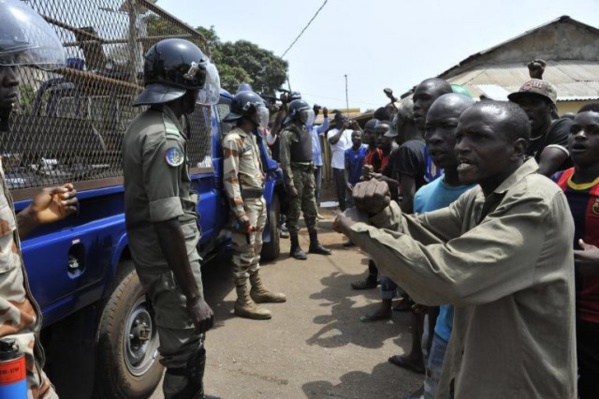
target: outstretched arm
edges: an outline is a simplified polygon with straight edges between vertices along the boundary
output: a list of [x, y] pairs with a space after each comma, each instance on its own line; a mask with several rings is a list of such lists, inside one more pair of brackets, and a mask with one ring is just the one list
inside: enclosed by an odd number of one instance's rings
[[52, 223], [61, 220], [77, 211], [77, 205], [78, 201], [73, 184], [69, 183], [62, 186], [44, 188], [35, 196], [31, 204], [17, 215], [17, 225], [19, 236], [22, 238], [26, 237], [32, 230], [42, 224]]

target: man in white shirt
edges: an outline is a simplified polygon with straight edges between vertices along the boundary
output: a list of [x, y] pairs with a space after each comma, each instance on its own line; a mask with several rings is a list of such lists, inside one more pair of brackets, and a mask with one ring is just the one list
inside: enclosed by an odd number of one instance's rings
[[345, 165], [344, 154], [346, 150], [352, 146], [351, 136], [353, 131], [350, 127], [359, 129], [359, 125], [354, 121], [350, 121], [348, 117], [342, 115], [339, 111], [335, 115], [335, 122], [336, 128], [330, 130], [327, 134], [327, 140], [330, 145], [332, 154], [331, 165], [333, 172], [333, 177], [335, 182], [337, 198], [339, 203], [339, 209], [343, 212], [346, 208], [346, 194]]
[[[331, 124], [328, 117], [328, 111], [327, 107], [322, 108], [323, 114], [323, 121], [321, 125], [313, 125], [310, 130], [311, 131], [312, 145], [312, 159], [315, 169], [314, 176], [315, 174], [315, 195], [317, 210], [320, 205], [320, 201], [322, 182], [322, 168], [323, 164], [321, 142], [320, 136], [325, 134]], [[314, 105], [313, 109], [316, 117], [317, 117], [321, 109], [319, 105]], [[316, 217], [321, 218], [320, 213]]]

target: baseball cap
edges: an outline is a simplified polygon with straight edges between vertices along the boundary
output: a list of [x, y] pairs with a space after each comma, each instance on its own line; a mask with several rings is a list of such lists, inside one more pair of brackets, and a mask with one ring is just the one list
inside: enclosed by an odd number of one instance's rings
[[393, 128], [390, 122], [386, 121], [381, 121], [376, 128], [376, 132], [380, 134], [384, 131], [383, 137], [388, 137], [392, 138], [397, 136], [398, 134], [397, 130]]
[[517, 103], [519, 98], [529, 95], [536, 95], [541, 96], [549, 100], [552, 104], [556, 104], [557, 98], [557, 93], [556, 89], [554, 85], [544, 80], [536, 79], [531, 79], [523, 84], [517, 92], [512, 93], [507, 96], [509, 100]]

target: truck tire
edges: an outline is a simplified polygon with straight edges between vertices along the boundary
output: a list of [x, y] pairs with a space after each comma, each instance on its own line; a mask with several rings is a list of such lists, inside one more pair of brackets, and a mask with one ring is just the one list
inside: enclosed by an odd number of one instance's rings
[[158, 350], [159, 342], [157, 329], [142, 286], [131, 262], [127, 261], [118, 266], [128, 269], [110, 296], [102, 312], [98, 329], [96, 351], [96, 370], [94, 398], [131, 399], [146, 399], [152, 394], [161, 380], [164, 368], [158, 361]]
[[280, 236], [279, 229], [280, 209], [280, 205], [278, 196], [274, 194], [272, 203], [268, 215], [269, 222], [268, 227], [270, 230], [271, 239], [269, 243], [264, 242], [261, 253], [261, 260], [266, 261], [271, 261], [277, 259], [280, 253]]

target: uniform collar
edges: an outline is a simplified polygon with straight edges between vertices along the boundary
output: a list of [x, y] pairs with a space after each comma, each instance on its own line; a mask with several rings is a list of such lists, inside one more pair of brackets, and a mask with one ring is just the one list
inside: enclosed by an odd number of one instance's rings
[[515, 171], [502, 182], [493, 192], [497, 194], [503, 194], [525, 177], [538, 171], [538, 165], [535, 159], [531, 157], [531, 158], [526, 161]]
[[180, 132], [186, 139], [188, 138], [186, 132], [181, 123], [180, 120], [168, 106], [164, 105], [162, 108], [163, 115], [167, 117], [176, 127]]
[[235, 133], [241, 135], [239, 136], [247, 137], [251, 135], [251, 131], [250, 133], [246, 133], [244, 130], [239, 127], [236, 126], [231, 132], [233, 132], [234, 130]]

